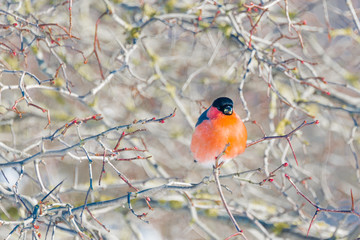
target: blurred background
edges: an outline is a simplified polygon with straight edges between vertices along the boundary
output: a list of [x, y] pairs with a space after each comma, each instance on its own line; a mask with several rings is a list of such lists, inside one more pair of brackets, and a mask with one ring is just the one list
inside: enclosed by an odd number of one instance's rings
[[[305, 126], [291, 135], [291, 143], [298, 161], [298, 166], [286, 138], [261, 142], [250, 147], [240, 156], [222, 167], [220, 180], [230, 209], [248, 239], [304, 239], [309, 234], [308, 239], [356, 239], [360, 233], [359, 201], [360, 197], [359, 147], [360, 137], [358, 127], [360, 107], [360, 35], [360, 3], [356, 1], [293, 0], [251, 1], [197, 1], [193, 0], [135, 1], [74, 1], [25, 1], [4, 1], [0, 6], [0, 226], [2, 239], [223, 239], [237, 232], [223, 207], [212, 177], [212, 168], [194, 162], [189, 146], [197, 118], [217, 97], [226, 96], [233, 99], [236, 111], [245, 122], [248, 132], [249, 143], [263, 137], [283, 135], [297, 128], [303, 121], [312, 122], [319, 119], [319, 124]], [[314, 204], [328, 210], [351, 210], [353, 201], [356, 213], [319, 212], [311, 225], [316, 208], [297, 192], [284, 175], [289, 175], [301, 192]], [[275, 177], [268, 174], [286, 162], [290, 165], [275, 172]], [[128, 192], [133, 192], [129, 206]]]

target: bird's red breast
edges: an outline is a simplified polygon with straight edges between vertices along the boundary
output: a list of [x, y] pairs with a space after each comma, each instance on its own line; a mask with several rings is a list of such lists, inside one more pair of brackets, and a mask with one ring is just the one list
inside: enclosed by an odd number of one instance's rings
[[191, 146], [191, 150], [195, 159], [200, 162], [207, 162], [214, 163], [216, 158], [225, 148], [226, 144], [230, 144], [227, 148], [224, 155], [220, 158], [223, 161], [229, 160], [244, 152], [246, 147], [247, 131], [244, 124], [240, 118], [232, 109], [232, 101], [227, 98], [223, 98], [231, 101], [231, 114], [225, 114], [222, 110], [222, 108], [214, 105], [218, 99], [214, 101], [213, 105], [204, 112], [200, 117], [192, 137]]

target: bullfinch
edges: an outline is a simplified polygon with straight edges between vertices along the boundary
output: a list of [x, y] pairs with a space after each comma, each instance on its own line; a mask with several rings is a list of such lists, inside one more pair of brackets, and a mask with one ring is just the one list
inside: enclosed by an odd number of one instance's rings
[[192, 136], [191, 145], [191, 150], [195, 160], [201, 163], [215, 163], [215, 160], [218, 155], [223, 152], [227, 144], [229, 144], [220, 160], [225, 163], [240, 154], [243, 153], [246, 147], [247, 135], [247, 131], [244, 124], [233, 108], [233, 101], [226, 97], [220, 97], [215, 100], [210, 107], [201, 114], [196, 124], [195, 130]]

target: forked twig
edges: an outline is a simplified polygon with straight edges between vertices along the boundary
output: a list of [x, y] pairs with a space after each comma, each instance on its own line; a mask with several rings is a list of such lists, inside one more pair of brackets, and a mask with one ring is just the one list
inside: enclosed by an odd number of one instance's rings
[[223, 151], [215, 158], [215, 164], [213, 168], [213, 173], [215, 180], [215, 181], [220, 197], [225, 209], [229, 216], [233, 224], [237, 231], [238, 232], [232, 235], [233, 236], [241, 235], [244, 239], [247, 239], [237, 223], [234, 217], [229, 208], [223, 193], [219, 178], [221, 166], [222, 166], [224, 162], [219, 162], [219, 161], [223, 155], [224, 155], [226, 150], [229, 146], [231, 144], [227, 143]]
[[275, 139], [285, 138], [289, 144], [296, 162], [298, 166], [298, 162], [294, 151], [291, 142], [291, 138], [293, 134], [302, 128], [309, 125], [318, 124], [319, 122], [320, 121], [316, 120], [312, 122], [307, 123], [309, 122], [305, 121], [296, 128], [287, 134], [278, 136], [265, 136], [246, 145], [246, 148], [261, 142], [266, 140], [270, 140]]
[[312, 225], [314, 222], [319, 212], [331, 212], [335, 213], [352, 214], [360, 218], [360, 213], [355, 210], [354, 199], [352, 190], [350, 190], [351, 198], [351, 209], [349, 210], [328, 209], [320, 207], [314, 202], [308, 198], [305, 194], [302, 193], [292, 180], [290, 176], [287, 174], [285, 174], [285, 176], [300, 196], [301, 196], [316, 209], [316, 210], [310, 222], [310, 224], [307, 232], [307, 236], [308, 236]]

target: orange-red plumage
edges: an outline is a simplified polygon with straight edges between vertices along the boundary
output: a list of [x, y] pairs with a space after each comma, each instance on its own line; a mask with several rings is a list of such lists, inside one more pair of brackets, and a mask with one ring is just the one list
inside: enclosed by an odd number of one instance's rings
[[191, 146], [191, 150], [195, 159], [200, 162], [204, 162], [214, 163], [215, 159], [225, 148], [226, 144], [230, 144], [227, 148], [224, 155], [220, 158], [223, 162], [231, 159], [242, 153], [246, 149], [247, 132], [244, 124], [238, 115], [233, 110], [233, 104], [231, 99], [227, 98], [219, 98], [214, 101], [211, 107], [206, 110], [200, 117], [199, 119], [192, 137]]

